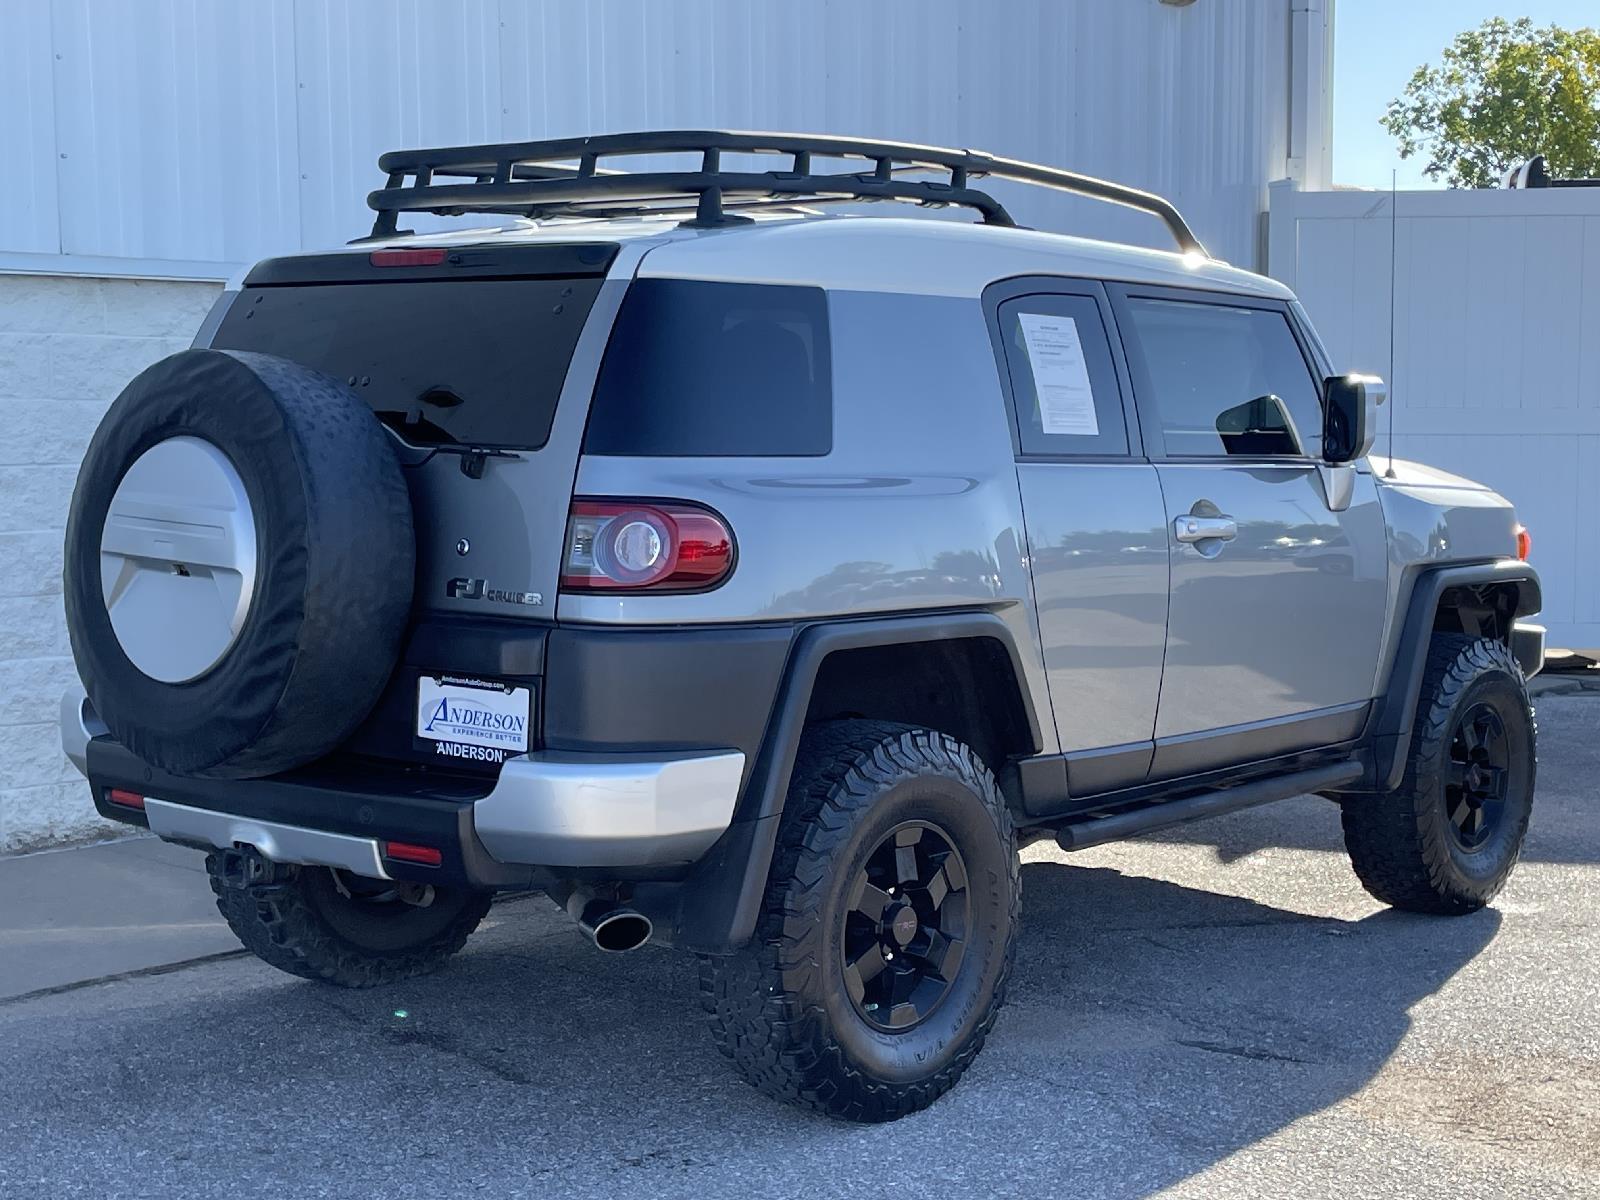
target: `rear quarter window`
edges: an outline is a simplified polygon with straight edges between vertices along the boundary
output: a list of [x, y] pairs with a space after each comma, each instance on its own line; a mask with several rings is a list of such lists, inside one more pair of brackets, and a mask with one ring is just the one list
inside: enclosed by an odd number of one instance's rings
[[630, 456], [821, 456], [830, 452], [832, 440], [832, 399], [827, 300], [822, 288], [659, 279], [639, 279], [631, 285], [618, 314], [596, 384], [584, 448], [587, 454]]

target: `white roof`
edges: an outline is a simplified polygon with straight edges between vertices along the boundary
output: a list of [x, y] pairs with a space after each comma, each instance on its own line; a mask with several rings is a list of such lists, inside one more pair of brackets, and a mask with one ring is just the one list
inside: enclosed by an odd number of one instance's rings
[[850, 290], [893, 291], [935, 295], [978, 296], [993, 281], [1024, 275], [1055, 275], [1212, 289], [1272, 298], [1293, 298], [1289, 289], [1276, 281], [1202, 257], [1037, 231], [935, 219], [862, 216], [826, 216], [761, 222], [724, 229], [693, 231], [697, 236], [675, 238], [646, 255], [638, 273], [642, 276], [795, 283]]
[[1038, 231], [932, 218], [765, 213], [752, 222], [711, 229], [687, 228], [674, 218], [552, 221], [406, 237], [392, 244], [460, 244], [490, 241], [655, 240], [639, 269], [639, 276], [813, 285], [834, 289], [977, 297], [994, 281], [1024, 275], [1054, 275], [1217, 290], [1287, 300], [1293, 293], [1277, 281], [1203, 257]]

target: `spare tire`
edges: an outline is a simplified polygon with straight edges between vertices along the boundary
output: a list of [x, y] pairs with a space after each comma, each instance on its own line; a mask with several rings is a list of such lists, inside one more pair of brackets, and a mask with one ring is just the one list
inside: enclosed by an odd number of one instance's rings
[[91, 702], [115, 739], [152, 766], [187, 775], [240, 778], [272, 774], [314, 760], [340, 744], [370, 711], [393, 670], [413, 596], [415, 546], [408, 490], [388, 435], [365, 404], [339, 382], [288, 360], [264, 354], [198, 349], [167, 357], [136, 377], [111, 406], [89, 445], [73, 496], [63, 554], [65, 606], [73, 655]]

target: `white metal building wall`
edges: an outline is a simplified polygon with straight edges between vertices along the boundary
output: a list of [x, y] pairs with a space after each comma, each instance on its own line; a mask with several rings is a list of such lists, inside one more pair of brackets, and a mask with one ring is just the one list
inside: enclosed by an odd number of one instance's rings
[[[1600, 647], [1600, 526], [1592, 518], [1600, 508], [1600, 242], [1600, 189], [1496, 190], [1401, 192], [1394, 198], [1378, 192], [1300, 192], [1274, 187], [1271, 211], [1271, 272], [1299, 293], [1338, 368], [1389, 374], [1391, 261], [1394, 272], [1392, 397], [1395, 453], [1482, 481], [1512, 499], [1533, 536], [1533, 561], [1540, 570], [1552, 645], [1576, 648]], [[1386, 415], [1375, 458], [1380, 466], [1389, 448]]]
[[[1213, 251], [1244, 265], [1257, 263], [1267, 182], [1293, 173], [1315, 187], [1325, 171], [1325, 32], [1332, 0], [1200, 0], [1184, 8], [1146, 0], [828, 0], [789, 4], [729, 0], [13, 0], [0, 0], [0, 158], [8, 172], [0, 196], [0, 269], [208, 275], [277, 251], [336, 244], [363, 233], [380, 151], [409, 145], [533, 138], [673, 125], [817, 130], [971, 146], [1110, 176], [1173, 196]], [[1162, 244], [1150, 219], [1036, 193], [1014, 202], [1020, 220]]]

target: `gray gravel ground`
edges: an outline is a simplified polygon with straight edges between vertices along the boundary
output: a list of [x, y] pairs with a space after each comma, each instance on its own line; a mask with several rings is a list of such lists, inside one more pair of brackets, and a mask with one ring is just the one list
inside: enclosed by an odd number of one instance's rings
[[446, 975], [378, 992], [334, 993], [241, 958], [0, 1004], [0, 1196], [232, 1196], [433, 1197], [474, 1194], [577, 1197], [922, 1196], [1600, 1197], [1600, 820], [1592, 800], [1600, 768], [1600, 696], [1543, 697], [1541, 783], [1528, 856], [1493, 910], [1452, 921], [1383, 912], [1360, 891], [1341, 851], [1334, 806], [1309, 798], [1072, 859], [1041, 845], [1024, 854], [1025, 924], [1011, 1000], [985, 1053], [957, 1091], [928, 1111], [889, 1127], [849, 1128], [768, 1102], [734, 1079], [701, 1030], [691, 964], [661, 950], [607, 958], [588, 948], [543, 899], [505, 903]]

